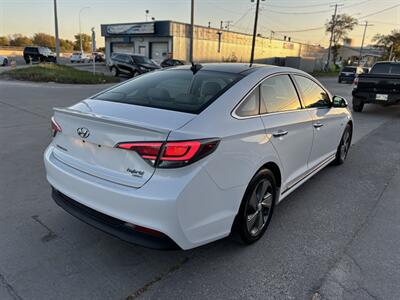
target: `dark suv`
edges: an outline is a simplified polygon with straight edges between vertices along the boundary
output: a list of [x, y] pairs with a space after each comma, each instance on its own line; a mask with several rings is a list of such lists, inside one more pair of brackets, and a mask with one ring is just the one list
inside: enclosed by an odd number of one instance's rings
[[151, 60], [146, 57], [140, 55], [119, 53], [113, 53], [109, 64], [109, 68], [111, 72], [114, 76], [118, 76], [120, 74], [125, 74], [133, 77], [137, 75], [161, 68]]
[[168, 58], [161, 62], [160, 66], [164, 68], [168, 67], [172, 67], [175, 66], [184, 65], [184, 62], [180, 61], [180, 60]]
[[32, 61], [33, 62], [56, 62], [56, 56], [49, 48], [45, 47], [30, 46], [24, 48], [23, 54], [25, 62], [28, 64]]

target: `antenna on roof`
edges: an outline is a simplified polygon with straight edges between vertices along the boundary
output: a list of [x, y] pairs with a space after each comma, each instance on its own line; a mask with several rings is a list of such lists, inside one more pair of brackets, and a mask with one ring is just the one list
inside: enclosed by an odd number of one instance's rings
[[192, 65], [190, 69], [193, 73], [194, 76], [202, 67], [202, 65], [200, 64], [196, 64], [192, 61], [191, 63]]

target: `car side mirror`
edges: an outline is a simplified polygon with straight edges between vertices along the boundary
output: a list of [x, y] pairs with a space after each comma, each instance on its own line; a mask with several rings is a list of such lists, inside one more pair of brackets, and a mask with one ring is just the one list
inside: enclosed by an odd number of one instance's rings
[[332, 107], [340, 108], [344, 108], [348, 106], [348, 103], [346, 99], [340, 96], [334, 96], [333, 99]]

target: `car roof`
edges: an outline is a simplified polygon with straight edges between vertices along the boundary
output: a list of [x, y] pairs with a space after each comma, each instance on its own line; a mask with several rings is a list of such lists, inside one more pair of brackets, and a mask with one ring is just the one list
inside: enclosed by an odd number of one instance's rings
[[[277, 67], [272, 65], [258, 64], [252, 64], [251, 67], [249, 63], [204, 63], [206, 64], [201, 64], [202, 68], [200, 69], [203, 71], [213, 71], [229, 73], [244, 74], [248, 74], [257, 69], [262, 67], [263, 68], [268, 68]], [[192, 65], [185, 65], [181, 66], [178, 66], [173, 69], [190, 69]]]
[[379, 61], [381, 62], [376, 62], [375, 65], [378, 64], [396, 64], [394, 65], [400, 64], [400, 62], [390, 61]]
[[114, 52], [113, 51], [112, 56], [115, 55], [122, 55], [133, 56], [137, 56], [146, 57], [142, 54], [138, 53], [128, 53], [118, 52]]

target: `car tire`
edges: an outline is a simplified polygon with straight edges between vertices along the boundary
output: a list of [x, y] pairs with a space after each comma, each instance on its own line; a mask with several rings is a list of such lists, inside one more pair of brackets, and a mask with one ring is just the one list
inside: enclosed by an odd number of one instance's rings
[[356, 112], [362, 112], [364, 106], [364, 102], [360, 99], [355, 97], [353, 97], [352, 103], [353, 111]]
[[114, 67], [112, 67], [111, 66], [110, 71], [112, 75], [113, 76], [118, 77], [119, 73], [118, 69]]
[[247, 188], [240, 207], [239, 212], [235, 220], [234, 229], [235, 233], [239, 236], [241, 242], [245, 244], [251, 244], [259, 240], [264, 234], [271, 220], [277, 194], [275, 177], [271, 171], [267, 169], [262, 169], [257, 172], [250, 182]]
[[340, 79], [338, 79], [338, 83], [342, 83], [342, 80]]
[[352, 137], [352, 126], [349, 124], [347, 124], [344, 131], [339, 145], [337, 149], [335, 160], [333, 162], [334, 165], [339, 165], [343, 164], [347, 157], [349, 149], [350, 149]]
[[3, 61], [3, 66], [7, 66], [8, 64], [8, 60], [6, 57]]

